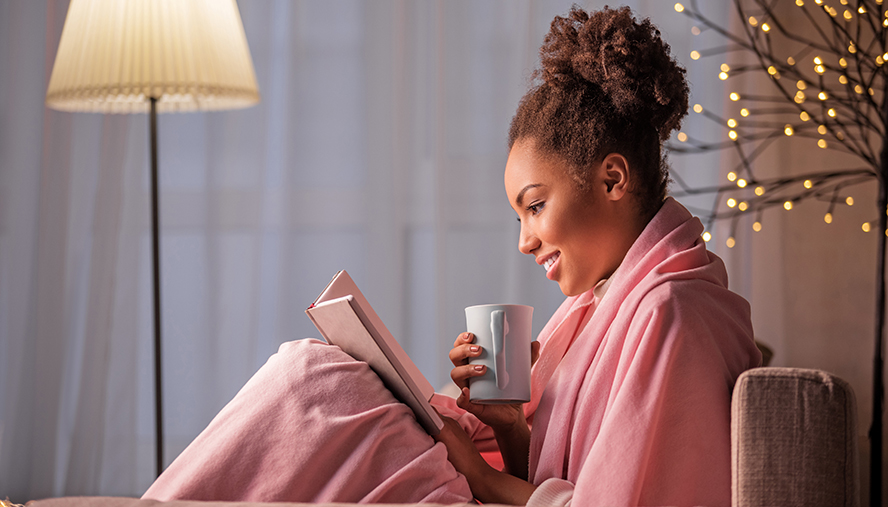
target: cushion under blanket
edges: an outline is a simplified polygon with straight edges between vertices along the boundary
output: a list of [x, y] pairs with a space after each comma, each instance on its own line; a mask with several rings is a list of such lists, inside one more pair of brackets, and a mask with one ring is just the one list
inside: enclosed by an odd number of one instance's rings
[[448, 503], [469, 501], [472, 496], [465, 478], [455, 470], [447, 459], [446, 448], [424, 432], [407, 406], [397, 401], [365, 363], [356, 361], [337, 347], [311, 339], [285, 343], [152, 485], [142, 498], [169, 500], [175, 499], [280, 502], [350, 502], [373, 503], [396, 502], [427, 502]]

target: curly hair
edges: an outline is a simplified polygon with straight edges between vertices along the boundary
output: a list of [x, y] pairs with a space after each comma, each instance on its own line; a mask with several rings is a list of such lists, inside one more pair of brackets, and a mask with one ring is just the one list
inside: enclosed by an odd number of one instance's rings
[[659, 30], [646, 18], [636, 22], [628, 6], [613, 10], [608, 7], [590, 14], [575, 5], [566, 17], [555, 17], [540, 49], [541, 67], [533, 73], [534, 85], [521, 100], [510, 127], [509, 149], [519, 140], [531, 140], [537, 150], [559, 156], [568, 162], [568, 172], [581, 190], [589, 187], [591, 175], [589, 169], [613, 152], [625, 156], [633, 170], [630, 191], [636, 195], [642, 213], [651, 216], [658, 210], [666, 196], [669, 177], [662, 144], [680, 124], [687, 112], [689, 92], [684, 69], [671, 57], [669, 45], [661, 39]]

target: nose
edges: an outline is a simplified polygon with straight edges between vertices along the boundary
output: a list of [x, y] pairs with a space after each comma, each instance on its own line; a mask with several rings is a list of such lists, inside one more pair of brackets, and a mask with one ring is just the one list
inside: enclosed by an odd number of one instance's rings
[[520, 228], [518, 247], [519, 251], [524, 254], [532, 255], [534, 250], [535, 250], [539, 247], [541, 242], [535, 235], [529, 226], [522, 220]]

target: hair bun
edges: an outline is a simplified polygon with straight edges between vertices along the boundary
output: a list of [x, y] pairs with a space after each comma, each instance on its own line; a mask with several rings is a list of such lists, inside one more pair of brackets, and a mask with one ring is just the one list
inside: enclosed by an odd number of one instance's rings
[[540, 50], [542, 68], [535, 74], [545, 85], [570, 88], [578, 85], [588, 87], [587, 93], [598, 95], [597, 100], [606, 100], [617, 114], [632, 122], [639, 121], [647, 122], [656, 129], [661, 140], [667, 139], [686, 114], [688, 105], [688, 88], [685, 78], [685, 71], [670, 55], [669, 45], [662, 40], [659, 30], [646, 18], [637, 23], [628, 7], [613, 9], [607, 7], [590, 15], [575, 5], [566, 17], [555, 18]]

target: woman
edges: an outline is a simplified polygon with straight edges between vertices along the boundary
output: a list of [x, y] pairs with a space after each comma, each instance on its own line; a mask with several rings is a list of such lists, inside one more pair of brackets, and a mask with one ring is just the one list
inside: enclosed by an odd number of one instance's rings
[[[367, 369], [331, 347], [309, 342], [285, 344], [144, 496], [170, 498], [314, 501], [449, 501], [469, 500], [526, 505], [730, 505], [730, 392], [738, 374], [761, 361], [752, 339], [748, 303], [728, 290], [724, 264], [704, 248], [701, 223], [665, 194], [668, 177], [661, 146], [687, 112], [688, 89], [681, 69], [648, 19], [636, 23], [628, 8], [591, 13], [574, 7], [566, 18], [556, 17], [542, 47], [537, 83], [522, 100], [510, 128], [510, 152], [504, 175], [506, 192], [521, 224], [519, 250], [534, 257], [568, 297], [541, 333], [532, 376], [532, 401], [524, 406], [480, 406], [469, 402], [467, 380], [484, 373], [467, 362], [481, 352], [469, 334], [459, 335], [450, 354], [454, 367], [451, 376], [462, 391], [458, 399], [437, 397], [434, 404], [448, 418], [435, 446]], [[504, 465], [502, 472], [488, 465], [480, 453], [499, 449]]]
[[[752, 338], [748, 303], [727, 289], [727, 278], [722, 261], [705, 250], [702, 225], [674, 200], [666, 198], [667, 170], [661, 155], [662, 145], [687, 112], [688, 90], [683, 73], [650, 21], [635, 22], [628, 8], [588, 14], [575, 7], [566, 18], [556, 18], [539, 54], [543, 57], [537, 85], [525, 95], [513, 120], [509, 138], [511, 149], [505, 172], [506, 194], [522, 225], [518, 248], [535, 259], [568, 297], [541, 335], [542, 355], [534, 368], [534, 400], [524, 408], [474, 405], [468, 401], [467, 379], [484, 373], [466, 362], [480, 352], [466, 333], [458, 338], [451, 353], [454, 381], [463, 390], [456, 404], [473, 415], [460, 421], [475, 436], [481, 423], [493, 429], [506, 466], [502, 473], [486, 465], [461, 427], [451, 421], [441, 437], [457, 470], [465, 475], [475, 497], [482, 501], [518, 504], [563, 505], [573, 497], [576, 505], [730, 505], [730, 392], [738, 375], [761, 361]], [[533, 433], [525, 419], [533, 418]]]

